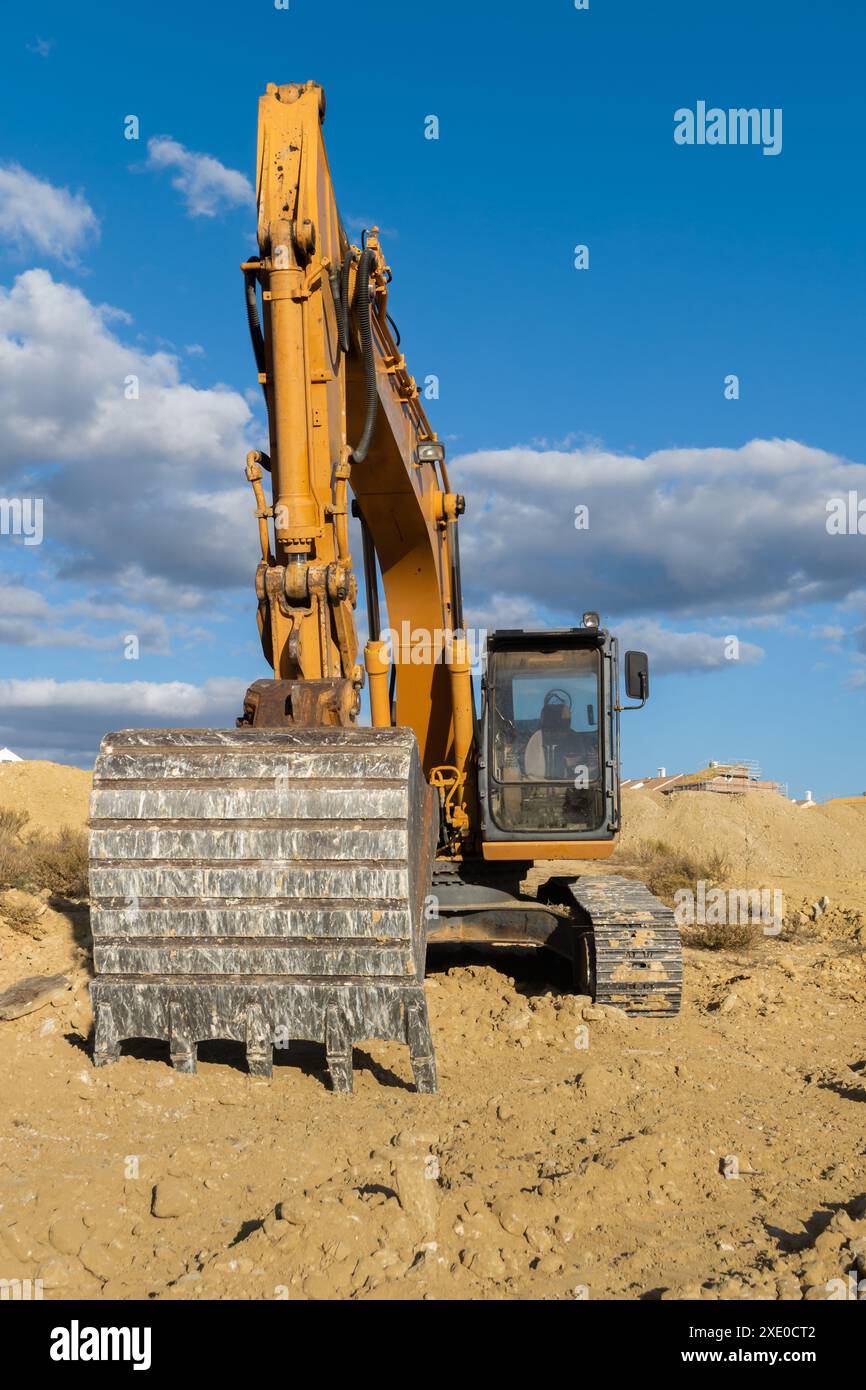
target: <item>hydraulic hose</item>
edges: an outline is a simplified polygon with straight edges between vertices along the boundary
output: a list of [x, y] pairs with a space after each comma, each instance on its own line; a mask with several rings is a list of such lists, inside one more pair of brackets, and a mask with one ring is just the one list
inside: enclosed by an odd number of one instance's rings
[[[258, 374], [264, 375], [266, 371], [264, 338], [259, 315], [256, 282], [256, 270], [247, 268], [244, 272], [246, 310], [251, 341]], [[263, 382], [262, 388], [267, 400], [266, 390]]]
[[375, 259], [373, 251], [365, 249], [359, 259], [356, 281], [355, 303], [361, 347], [365, 381], [365, 421], [361, 439], [352, 452], [352, 463], [362, 463], [366, 457], [375, 425], [378, 402], [378, 395], [371, 315], [370, 272]]
[[350, 249], [346, 254], [339, 272], [339, 305], [338, 316], [340, 347], [344, 354], [348, 354], [350, 347], [350, 316], [349, 293], [349, 275], [353, 254]]
[[347, 354], [349, 347], [348, 305], [345, 300], [341, 284], [341, 270], [336, 267], [332, 267], [329, 273], [330, 286], [337, 320], [338, 336], [338, 343], [340, 351]]

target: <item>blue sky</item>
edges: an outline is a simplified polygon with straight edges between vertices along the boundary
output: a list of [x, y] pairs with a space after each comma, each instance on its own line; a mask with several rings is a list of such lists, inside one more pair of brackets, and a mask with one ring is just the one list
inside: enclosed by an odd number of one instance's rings
[[[440, 377], [440, 398], [428, 407], [468, 501], [464, 543], [468, 609], [478, 626], [572, 621], [589, 606], [651, 653], [657, 675], [649, 708], [624, 722], [624, 775], [690, 768], [711, 758], [752, 757], [799, 796], [866, 791], [866, 536], [826, 534], [826, 501], [851, 489], [866, 500], [864, 445], [863, 58], [866, 20], [851, 2], [698, 5], [554, 1], [535, 4], [354, 5], [295, 0], [282, 12], [270, 2], [71, 6], [48, 2], [4, 18], [0, 141], [0, 496], [44, 497], [45, 539], [39, 547], [0, 535], [0, 740], [27, 754], [87, 763], [101, 730], [116, 724], [228, 721], [246, 682], [266, 673], [256, 639], [251, 585], [257, 544], [243, 482], [244, 450], [261, 439], [262, 420], [242, 309], [239, 261], [253, 250], [254, 217], [241, 188], [254, 174], [257, 97], [267, 83], [316, 79], [327, 91], [326, 139], [342, 215], [353, 230], [377, 221], [395, 276], [391, 303], [414, 375]], [[716, 107], [782, 108], [782, 152], [768, 157], [757, 146], [677, 146], [673, 114], [702, 100]], [[125, 404], [122, 383], [129, 370], [142, 377], [142, 400]], [[141, 634], [139, 661], [124, 660], [123, 635]], [[576, 504], [590, 506], [589, 530], [574, 530]], [[589, 270], [574, 269], [575, 245], [589, 245]], [[124, 117], [139, 117], [139, 141], [124, 139]], [[439, 116], [440, 139], [424, 140], [427, 115]], [[740, 660], [723, 657], [723, 638], [738, 637]], [[740, 399], [725, 400], [724, 378], [739, 377]]]

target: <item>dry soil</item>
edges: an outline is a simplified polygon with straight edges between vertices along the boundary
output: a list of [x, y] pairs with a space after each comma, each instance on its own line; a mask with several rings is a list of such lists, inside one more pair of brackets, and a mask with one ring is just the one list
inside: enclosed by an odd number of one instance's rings
[[[787, 931], [745, 953], [687, 950], [683, 1014], [677, 1021], [627, 1020], [612, 1012], [586, 1022], [556, 959], [545, 956], [433, 954], [427, 981], [441, 1085], [436, 1097], [413, 1093], [405, 1048], [379, 1043], [356, 1049], [356, 1094], [330, 1094], [319, 1049], [299, 1046], [279, 1055], [272, 1082], [247, 1077], [239, 1049], [203, 1047], [197, 1076], [174, 1074], [161, 1047], [132, 1044], [117, 1065], [94, 1071], [88, 1054], [90, 957], [86, 910], [53, 899], [30, 926], [0, 917], [0, 990], [26, 975], [66, 973], [70, 988], [30, 1014], [0, 1023], [0, 1279], [42, 1279], [45, 1298], [787, 1298], [840, 1296], [834, 1280], [866, 1274], [866, 807], [839, 804], [802, 811], [779, 799], [687, 793], [673, 799], [637, 792], [626, 798], [625, 861], [647, 837], [695, 851], [723, 850], [734, 886], [783, 888], [787, 902]], [[36, 762], [0, 768], [0, 803], [29, 808], [35, 827], [84, 822], [88, 775]], [[813, 923], [808, 905], [824, 894], [831, 907]]]

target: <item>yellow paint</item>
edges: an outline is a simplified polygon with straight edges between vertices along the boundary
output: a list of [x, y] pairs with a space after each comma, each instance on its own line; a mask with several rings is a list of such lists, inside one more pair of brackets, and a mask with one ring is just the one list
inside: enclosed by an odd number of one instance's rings
[[483, 843], [482, 850], [484, 860], [554, 860], [558, 859], [581, 860], [595, 860], [609, 858], [615, 847], [615, 840], [597, 841], [585, 840], [563, 841], [528, 841], [501, 842], [489, 841]]
[[[373, 725], [386, 728], [391, 722], [387, 645], [372, 639], [359, 665], [355, 613], [358, 585], [349, 548], [348, 493], [351, 488], [379, 559], [389, 629], [427, 634], [427, 652], [396, 651], [396, 722], [415, 731], [425, 774], [440, 787], [453, 856], [478, 850], [477, 753], [470, 663], [465, 641], [457, 640], [438, 650], [431, 634], [454, 635], [460, 598], [452, 590], [452, 540], [465, 500], [451, 489], [445, 461], [387, 317], [391, 274], [374, 226], [364, 242], [372, 257], [370, 314], [378, 400], [376, 424], [366, 458], [356, 463], [352, 455], [365, 426], [365, 384], [358, 313], [351, 310], [349, 354], [339, 350], [339, 290], [348, 257], [348, 303], [354, 305], [360, 247], [352, 245], [339, 215], [322, 133], [325, 94], [316, 83], [269, 85], [259, 102], [257, 160], [258, 258], [243, 264], [261, 290], [265, 369], [261, 374], [269, 420], [270, 503], [262, 487], [269, 456], [251, 453], [246, 472], [254, 490], [262, 556], [256, 574], [259, 628], [264, 652], [278, 678], [299, 681], [335, 678], [349, 682], [347, 709], [368, 677]], [[486, 844], [482, 851], [487, 859], [602, 858], [612, 852], [612, 842], [565, 841]]]

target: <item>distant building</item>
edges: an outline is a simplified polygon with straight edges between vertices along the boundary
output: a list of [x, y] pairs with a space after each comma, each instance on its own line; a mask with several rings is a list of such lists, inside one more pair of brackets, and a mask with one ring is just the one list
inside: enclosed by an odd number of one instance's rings
[[5, 748], [0, 749], [0, 762], [18, 762], [23, 761], [21, 758], [9, 749], [4, 747]]
[[695, 772], [667, 775], [665, 769], [659, 768], [657, 776], [640, 779], [628, 779], [622, 782], [623, 789], [657, 791], [667, 794], [691, 791], [707, 791], [723, 794], [743, 794], [760, 791], [786, 795], [786, 791], [779, 782], [761, 779], [761, 770], [756, 763], [745, 759], [734, 762], [724, 763], [713, 761], [706, 767]]

